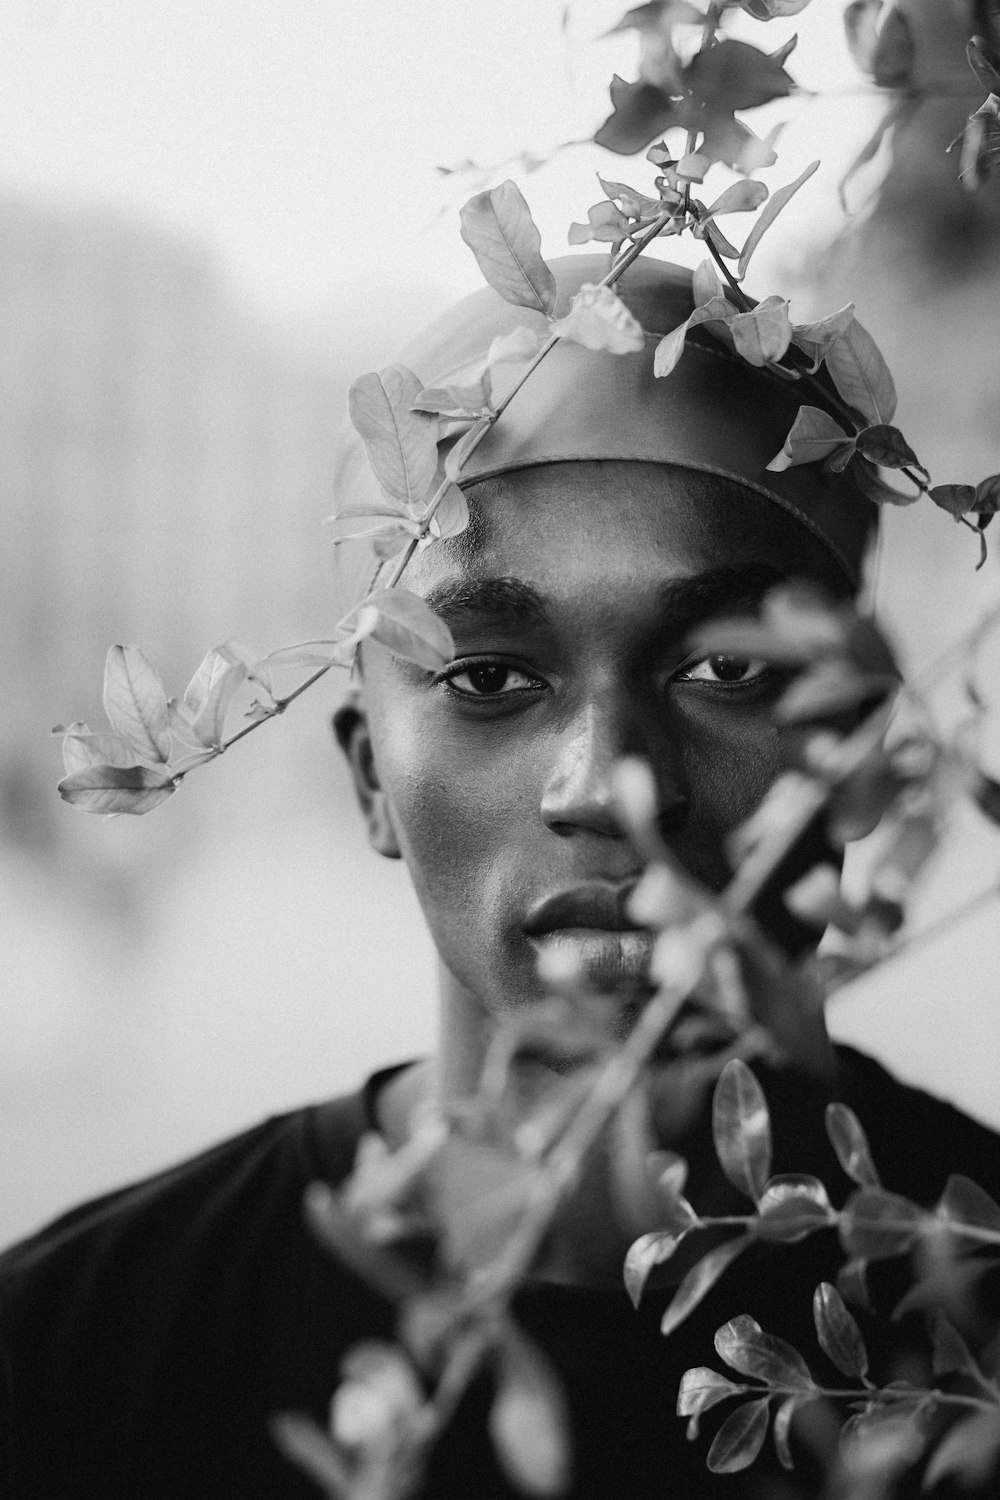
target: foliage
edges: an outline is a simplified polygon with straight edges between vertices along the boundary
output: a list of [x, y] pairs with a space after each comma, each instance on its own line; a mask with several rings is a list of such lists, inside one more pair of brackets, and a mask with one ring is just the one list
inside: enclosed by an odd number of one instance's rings
[[[883, 1188], [861, 1123], [844, 1104], [832, 1104], [825, 1121], [831, 1146], [854, 1189], [839, 1208], [818, 1176], [774, 1173], [766, 1095], [747, 1062], [793, 1060], [825, 989], [892, 956], [905, 945], [905, 903], [953, 805], [964, 796], [1000, 823], [1000, 786], [990, 745], [1000, 709], [972, 685], [968, 722], [950, 741], [933, 731], [916, 693], [906, 689], [916, 726], [887, 740], [899, 676], [891, 647], [871, 620], [803, 585], [772, 591], [756, 618], [712, 621], [689, 643], [693, 652], [773, 662], [789, 675], [776, 711], [790, 766], [729, 844], [734, 875], [721, 896], [701, 887], [676, 863], [659, 832], [654, 778], [640, 762], [618, 768], [617, 812], [646, 868], [628, 903], [631, 920], [654, 931], [653, 993], [624, 1042], [574, 972], [548, 971], [553, 999], [497, 1031], [475, 1099], [428, 1115], [398, 1152], [370, 1137], [340, 1192], [315, 1184], [306, 1207], [316, 1234], [399, 1306], [396, 1343], [365, 1342], [347, 1356], [326, 1431], [295, 1413], [277, 1419], [277, 1441], [328, 1494], [353, 1500], [401, 1500], [418, 1486], [428, 1456], [472, 1379], [486, 1370], [494, 1381], [488, 1433], [513, 1484], [531, 1495], [561, 1494], [570, 1462], [564, 1396], [542, 1352], [529, 1343], [510, 1314], [515, 1290], [543, 1261], [547, 1239], [599, 1148], [608, 1150], [614, 1193], [641, 1231], [624, 1260], [625, 1289], [637, 1305], [655, 1271], [710, 1230], [710, 1246], [689, 1265], [662, 1319], [668, 1337], [747, 1251], [836, 1231], [846, 1259], [839, 1283], [817, 1286], [813, 1309], [819, 1355], [850, 1384], [829, 1384], [791, 1343], [742, 1314], [718, 1329], [715, 1353], [742, 1381], [701, 1365], [684, 1375], [676, 1407], [694, 1439], [705, 1412], [737, 1399], [707, 1450], [710, 1469], [729, 1474], [753, 1462], [771, 1429], [780, 1462], [792, 1464], [795, 1416], [813, 1402], [843, 1403], [848, 1414], [840, 1463], [842, 1493], [888, 1494], [896, 1475], [924, 1463], [926, 1482], [982, 1483], [1000, 1455], [1000, 1340], [974, 1347], [960, 1327], [964, 1300], [1000, 1247], [1000, 1208], [969, 1178], [954, 1176], [931, 1208]], [[895, 384], [875, 343], [848, 305], [810, 323], [795, 323], [786, 297], [749, 298], [741, 286], [758, 245], [817, 164], [771, 194], [752, 174], [776, 161], [775, 136], [758, 137], [740, 116], [795, 93], [791, 40], [772, 52], [725, 33], [726, 12], [737, 8], [761, 23], [804, 12], [809, 0], [721, 0], [703, 10], [685, 0], [648, 0], [618, 22], [639, 37], [640, 76], [611, 81], [611, 111], [594, 138], [614, 154], [644, 153], [654, 172], [647, 192], [610, 177], [569, 240], [610, 245], [609, 272], [555, 318], [555, 284], [524, 197], [512, 181], [481, 188], [462, 209], [461, 233], [497, 294], [548, 322], [496, 340], [472, 384], [424, 389], [414, 372], [395, 364], [355, 382], [349, 408], [381, 491], [377, 503], [338, 510], [333, 541], [368, 538], [380, 567], [374, 587], [328, 639], [261, 656], [232, 641], [209, 652], [181, 699], [172, 698], [136, 647], [112, 648], [104, 681], [109, 730], [66, 729], [64, 799], [91, 812], [144, 812], [170, 796], [184, 776], [272, 717], [367, 639], [433, 670], [453, 655], [447, 630], [420, 599], [398, 586], [416, 550], [463, 531], [469, 517], [458, 481], [475, 449], [559, 339], [622, 356], [643, 349], [642, 331], [613, 289], [622, 272], [656, 239], [688, 232], [705, 246], [690, 318], [660, 340], [653, 371], [669, 379], [695, 327], [806, 394], [771, 470], [812, 463], [851, 472], [874, 504], [908, 505], [924, 495], [981, 538], [1000, 503], [1000, 475], [972, 484], [935, 483], [895, 421]], [[934, 1385], [881, 1378], [848, 1302], [863, 1302], [869, 1263], [908, 1256], [916, 1274], [900, 1308], [927, 1315]], [[865, 889], [847, 900], [834, 861], [785, 880], [784, 903], [805, 927], [836, 932], [835, 958], [790, 960], [757, 925], [755, 903], [792, 854], [805, 850], [819, 818], [835, 861], [845, 841], [879, 828]], [[648, 1121], [656, 1091], [694, 1107], [714, 1082], [713, 1138], [720, 1169], [742, 1212], [703, 1215], [685, 1195], [687, 1163], [655, 1147]], [[904, 13], [886, 0], [851, 0], [844, 19], [857, 65], [895, 100], [878, 138], [919, 98], [917, 49]], [[990, 96], [963, 132], [961, 174], [971, 186], [1000, 158], [1000, 73], [994, 36], [970, 43], [970, 66]], [[557, 1083], [526, 1115], [512, 1106], [524, 1059], [547, 1062]], [[226, 718], [247, 689], [256, 694], [241, 728], [226, 738]], [[995, 646], [996, 612], [963, 645], [969, 652]], [[513, 361], [523, 367], [501, 400], [494, 393], [496, 367]], [[718, 220], [755, 215], [737, 248]], [[702, 199], [695, 190], [723, 167], [736, 178]], [[308, 675], [279, 693], [281, 672]]]

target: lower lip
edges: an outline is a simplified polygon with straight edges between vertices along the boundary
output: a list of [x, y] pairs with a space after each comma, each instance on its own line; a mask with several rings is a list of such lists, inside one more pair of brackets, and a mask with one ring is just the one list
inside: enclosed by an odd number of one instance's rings
[[538, 953], [557, 951], [560, 956], [572, 960], [579, 971], [582, 983], [598, 991], [611, 992], [648, 983], [654, 935], [647, 931], [616, 931], [593, 928], [564, 928], [530, 938]]

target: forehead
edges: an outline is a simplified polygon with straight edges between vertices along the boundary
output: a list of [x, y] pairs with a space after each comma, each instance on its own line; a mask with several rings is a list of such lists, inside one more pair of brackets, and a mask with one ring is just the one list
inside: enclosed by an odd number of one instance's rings
[[748, 592], [742, 576], [762, 587], [783, 577], [811, 577], [842, 593], [845, 585], [837, 564], [799, 522], [774, 503], [723, 478], [662, 465], [627, 461], [562, 462], [514, 471], [469, 487], [471, 525], [463, 535], [432, 546], [418, 556], [406, 582], [419, 593], [439, 596], [442, 590], [490, 578], [522, 580], [548, 600], [583, 598], [622, 608], [662, 594], [665, 585], [706, 575], [732, 575], [734, 596]]

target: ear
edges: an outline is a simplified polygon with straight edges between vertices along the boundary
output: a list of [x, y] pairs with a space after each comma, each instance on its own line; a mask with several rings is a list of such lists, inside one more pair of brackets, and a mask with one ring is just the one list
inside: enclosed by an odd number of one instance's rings
[[345, 703], [333, 714], [332, 723], [335, 736], [349, 763], [356, 794], [367, 828], [369, 840], [374, 849], [387, 858], [401, 859], [401, 851], [387, 797], [380, 784], [369, 727], [360, 692], [355, 690]]

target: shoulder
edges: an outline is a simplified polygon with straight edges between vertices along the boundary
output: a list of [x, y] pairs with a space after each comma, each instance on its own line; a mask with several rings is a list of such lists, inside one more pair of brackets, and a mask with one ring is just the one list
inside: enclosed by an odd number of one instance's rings
[[869, 1138], [875, 1163], [888, 1188], [927, 1203], [940, 1195], [950, 1174], [970, 1176], [994, 1196], [1000, 1195], [1000, 1133], [922, 1089], [900, 1082], [877, 1061], [850, 1047], [837, 1046], [839, 1069], [837, 1097], [855, 1111]]

